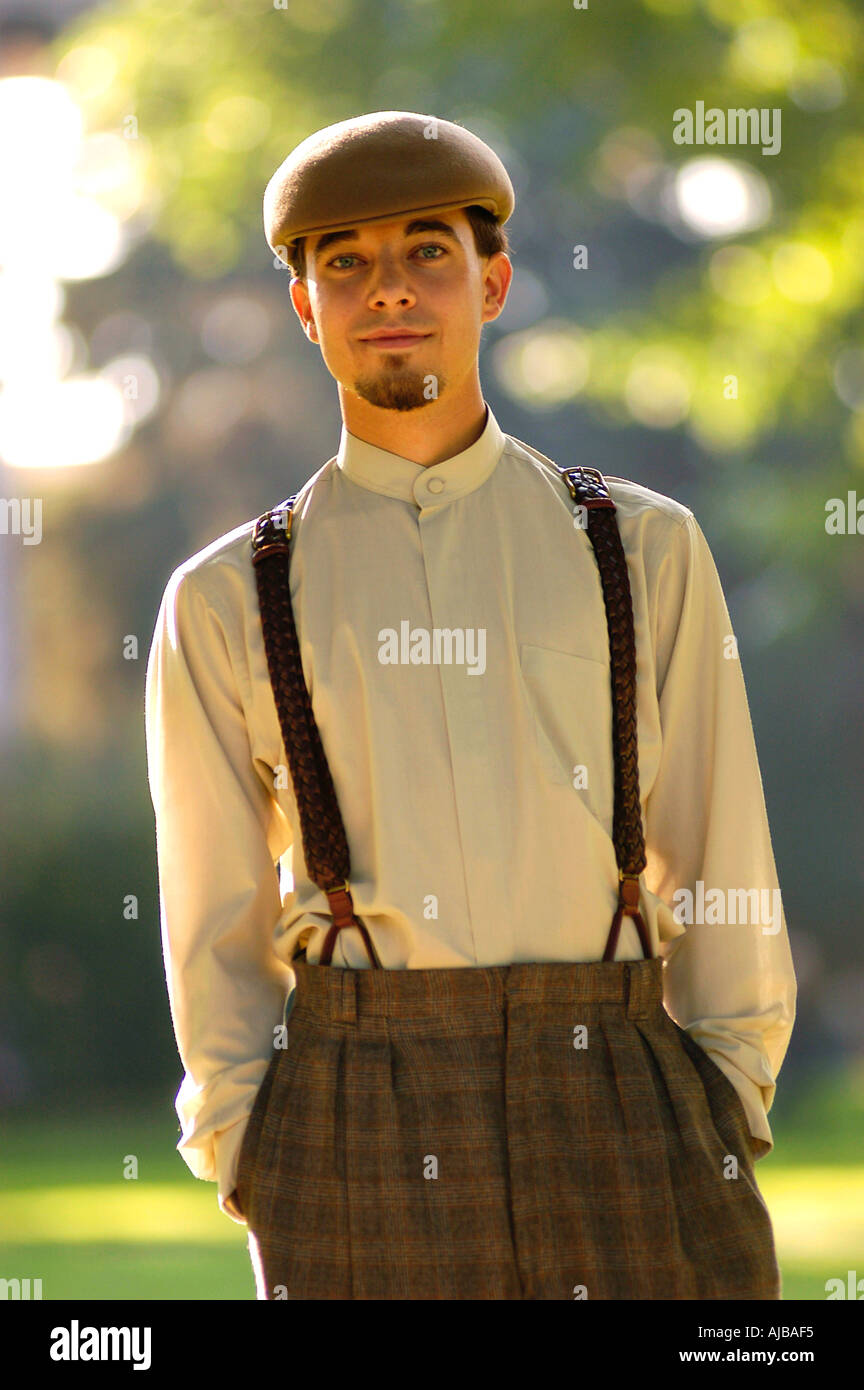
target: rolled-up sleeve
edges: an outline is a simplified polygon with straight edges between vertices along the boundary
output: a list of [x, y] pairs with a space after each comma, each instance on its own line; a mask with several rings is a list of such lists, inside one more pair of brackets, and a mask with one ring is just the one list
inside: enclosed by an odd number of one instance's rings
[[162, 945], [173, 1026], [185, 1074], [174, 1102], [183, 1132], [177, 1147], [195, 1176], [219, 1182], [219, 1206], [236, 1220], [224, 1201], [234, 1186], [237, 1156], [244, 1125], [268, 1065], [290, 978], [272, 950], [273, 931], [282, 910], [277, 860], [291, 845], [291, 827], [272, 791], [271, 771], [253, 759], [242, 700], [249, 681], [243, 652], [213, 596], [205, 595], [206, 570], [189, 572], [180, 567], [169, 580], [159, 610], [146, 673], [145, 720], [149, 785], [155, 813]]
[[646, 887], [665, 902], [685, 930], [665, 947], [664, 1001], [670, 1016], [698, 1042], [737, 1089], [749, 1121], [755, 1158], [764, 1157], [774, 1145], [767, 1117], [795, 1018], [796, 982], [742, 669], [719, 576], [706, 540], [694, 516], [689, 513], [673, 535], [658, 570], [655, 604], [655, 655], [662, 744], [658, 773], [646, 803]]

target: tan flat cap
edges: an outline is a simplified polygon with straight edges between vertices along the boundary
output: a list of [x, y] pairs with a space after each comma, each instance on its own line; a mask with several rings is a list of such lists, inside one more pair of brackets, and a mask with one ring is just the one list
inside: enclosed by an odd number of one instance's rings
[[325, 127], [309, 136], [292, 151], [271, 178], [264, 193], [264, 226], [269, 247], [287, 265], [299, 237], [389, 220], [406, 213], [430, 214], [478, 204], [491, 211], [502, 224], [509, 219], [515, 204], [514, 190], [502, 161], [486, 143], [462, 126], [437, 117], [412, 112], [383, 111], [366, 114]]

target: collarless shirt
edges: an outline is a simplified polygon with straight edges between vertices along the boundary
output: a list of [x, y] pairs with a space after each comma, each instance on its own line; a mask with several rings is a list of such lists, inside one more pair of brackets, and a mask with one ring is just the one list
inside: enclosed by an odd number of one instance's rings
[[[484, 430], [468, 449], [427, 467], [342, 432], [338, 452], [299, 490], [292, 531], [290, 585], [303, 669], [350, 846], [352, 897], [385, 969], [455, 968], [538, 961], [597, 961], [603, 954], [619, 891], [612, 834], [613, 780], [610, 662], [604, 602], [591, 541], [554, 462], [501, 430], [488, 405]], [[265, 655], [251, 551], [252, 518], [178, 566], [164, 589], [146, 671], [145, 714], [149, 780], [156, 821], [162, 939], [173, 1024], [185, 1073], [175, 1102], [183, 1131], [178, 1147], [194, 1175], [217, 1182], [221, 1210], [239, 1220], [231, 1203], [240, 1145], [294, 978], [289, 962], [302, 947], [314, 965], [331, 922], [326, 896], [306, 875], [295, 802]], [[748, 1117], [756, 1158], [774, 1146], [767, 1117], [795, 1018], [796, 985], [742, 670], [720, 580], [704, 534], [687, 506], [631, 481], [607, 476], [630, 576], [637, 658], [638, 767], [647, 863], [640, 881], [640, 906], [655, 954], [664, 956], [664, 1003], [672, 1018], [704, 1048], [736, 1088]], [[371, 968], [360, 931], [349, 927], [337, 936], [332, 968]], [[641, 959], [639, 935], [625, 916], [615, 959]]]

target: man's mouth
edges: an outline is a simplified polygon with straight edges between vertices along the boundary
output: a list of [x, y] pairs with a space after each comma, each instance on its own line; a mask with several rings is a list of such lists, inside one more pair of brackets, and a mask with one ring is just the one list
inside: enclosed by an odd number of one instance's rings
[[388, 349], [403, 349], [411, 347], [428, 338], [431, 334], [387, 332], [389, 333], [380, 333], [359, 340], [375, 348]]

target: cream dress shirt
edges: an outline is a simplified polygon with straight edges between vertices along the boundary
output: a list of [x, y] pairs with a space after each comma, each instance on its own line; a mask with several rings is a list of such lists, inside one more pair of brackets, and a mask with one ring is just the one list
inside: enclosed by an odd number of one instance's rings
[[[552, 462], [503, 432], [488, 407], [485, 428], [473, 446], [429, 467], [342, 433], [338, 451], [301, 489], [292, 532], [291, 588], [302, 663], [350, 844], [353, 899], [385, 967], [413, 969], [601, 959], [616, 904], [609, 648], [599, 574], [589, 537]], [[314, 964], [330, 921], [326, 896], [306, 877], [296, 811], [264, 650], [250, 546], [253, 518], [215, 541], [174, 570], [161, 601], [148, 663], [145, 708], [149, 780], [156, 821], [162, 940], [172, 1018], [185, 1075], [175, 1101], [183, 1133], [177, 1146], [195, 1176], [217, 1181], [219, 1208], [238, 1221], [231, 1204], [240, 1145], [294, 978], [289, 961], [303, 945]], [[632, 481], [608, 476], [630, 574], [636, 639], [639, 772], [647, 857], [640, 902], [655, 954], [664, 955], [664, 1002], [672, 1018], [707, 1050], [741, 1094], [759, 1158], [774, 1145], [767, 1118], [795, 1016], [796, 985], [743, 678], [721, 585], [706, 539], [688, 507]], [[732, 911], [700, 912], [700, 893], [759, 889], [762, 910]], [[371, 968], [360, 933], [353, 927], [338, 935], [333, 967]], [[642, 959], [638, 933], [625, 916], [615, 959]], [[692, 925], [678, 907], [682, 887], [695, 895]], [[465, 649], [448, 648], [443, 629], [461, 630]]]

